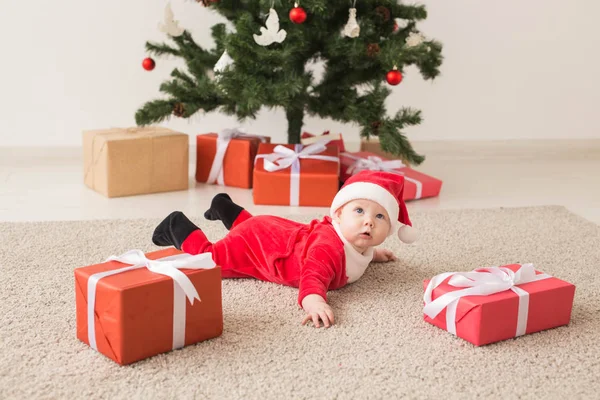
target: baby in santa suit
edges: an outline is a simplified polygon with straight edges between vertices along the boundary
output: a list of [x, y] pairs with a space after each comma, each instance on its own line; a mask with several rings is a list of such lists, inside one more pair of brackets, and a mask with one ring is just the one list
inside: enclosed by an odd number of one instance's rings
[[173, 246], [189, 254], [211, 253], [215, 263], [221, 267], [223, 278], [253, 278], [299, 288], [298, 303], [306, 312], [302, 325], [311, 320], [316, 328], [321, 320], [325, 328], [334, 323], [334, 315], [327, 301], [327, 291], [340, 288], [359, 279], [371, 262], [384, 262], [394, 260], [394, 255], [388, 250], [375, 248], [396, 232], [401, 241], [410, 243], [416, 239], [403, 198], [404, 176], [388, 172], [364, 170], [349, 178], [336, 195], [330, 208], [330, 215], [306, 224], [275, 216], [265, 215], [253, 216], [234, 202], [224, 193], [217, 195], [204, 215], [208, 220], [221, 220], [229, 232], [224, 238], [213, 243], [208, 240], [204, 233], [181, 212], [173, 212], [156, 227], [152, 239], [155, 244], [161, 246]]

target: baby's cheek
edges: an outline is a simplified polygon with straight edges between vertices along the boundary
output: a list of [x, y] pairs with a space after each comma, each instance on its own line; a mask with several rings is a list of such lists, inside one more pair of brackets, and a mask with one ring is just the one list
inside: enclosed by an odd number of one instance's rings
[[381, 229], [381, 230], [386, 232], [387, 234], [391, 228], [391, 224], [386, 220], [384, 221], [382, 221], [381, 225], [380, 223]]

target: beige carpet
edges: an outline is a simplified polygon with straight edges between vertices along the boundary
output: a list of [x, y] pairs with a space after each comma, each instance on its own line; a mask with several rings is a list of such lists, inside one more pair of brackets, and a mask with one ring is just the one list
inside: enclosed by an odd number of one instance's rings
[[[0, 399], [43, 398], [220, 398], [441, 398], [596, 398], [600, 387], [600, 227], [558, 207], [508, 209], [449, 211], [413, 213], [413, 219], [425, 238], [416, 246], [388, 244], [400, 256], [399, 262], [372, 265], [360, 281], [329, 295], [338, 325], [326, 330], [299, 325], [303, 313], [296, 307], [296, 289], [250, 280], [223, 281], [224, 332], [221, 337], [122, 368], [76, 339], [73, 268], [99, 262], [108, 256], [134, 248], [153, 250], [150, 237], [157, 220], [20, 223], [0, 223]], [[532, 262], [543, 271], [576, 284], [577, 289], [571, 325], [479, 348], [422, 321], [422, 280], [438, 273], [513, 262]], [[213, 240], [226, 232], [219, 224], [194, 217]]]

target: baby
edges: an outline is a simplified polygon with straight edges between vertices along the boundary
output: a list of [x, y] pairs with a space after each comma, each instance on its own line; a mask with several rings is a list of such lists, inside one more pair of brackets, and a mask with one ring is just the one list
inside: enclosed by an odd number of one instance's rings
[[265, 215], [253, 216], [237, 204], [225, 193], [217, 195], [204, 215], [208, 220], [221, 220], [229, 232], [224, 238], [214, 243], [210, 242], [202, 231], [181, 212], [173, 212], [156, 227], [152, 239], [155, 244], [161, 246], [173, 246], [189, 254], [211, 252], [214, 262], [221, 267], [223, 278], [253, 278], [299, 288], [298, 303], [306, 312], [301, 324], [312, 321], [315, 327], [320, 327], [320, 321], [326, 328], [334, 323], [334, 314], [327, 302], [327, 291], [340, 288], [359, 279], [371, 262], [383, 262], [395, 260], [395, 256], [388, 250], [375, 248], [396, 232], [402, 242], [410, 243], [415, 240], [415, 232], [410, 221], [403, 198], [404, 176], [395, 173], [364, 170], [349, 178], [336, 195], [330, 208], [330, 216], [305, 224], [279, 217]]

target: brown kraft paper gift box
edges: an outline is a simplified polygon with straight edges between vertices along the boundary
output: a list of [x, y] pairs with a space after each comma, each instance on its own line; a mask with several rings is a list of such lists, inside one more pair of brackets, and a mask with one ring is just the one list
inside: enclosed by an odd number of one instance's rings
[[189, 135], [161, 127], [142, 127], [138, 128], [117, 128], [83, 131], [84, 171], [84, 181], [86, 186], [108, 197], [116, 197], [181, 190], [187, 190], [189, 186]]

